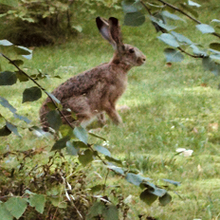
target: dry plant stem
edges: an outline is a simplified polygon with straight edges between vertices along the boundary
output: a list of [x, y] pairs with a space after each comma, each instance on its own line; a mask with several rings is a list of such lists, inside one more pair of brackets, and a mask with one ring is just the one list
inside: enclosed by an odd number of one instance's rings
[[[202, 24], [203, 23], [193, 17], [189, 15], [177, 7], [173, 5], [162, 0], [158, 0], [158, 1], [171, 8], [179, 12], [184, 15], [198, 24]], [[213, 35], [219, 38], [220, 38], [220, 35], [218, 33], [214, 32], [215, 33], [210, 33]]]
[[6, 59], [13, 65], [23, 74], [29, 79], [43, 91], [51, 100], [53, 104], [56, 108], [61, 116], [63, 117], [66, 122], [72, 129], [74, 128], [70, 122], [69, 122], [65, 116], [61, 111], [54, 100], [53, 99], [50, 95], [40, 84], [27, 74], [21, 69], [20, 70], [19, 66], [14, 63], [11, 59], [4, 55], [5, 54], [0, 53], [0, 55], [4, 57]]
[[[204, 58], [204, 56], [202, 55], [194, 55], [187, 52], [182, 48], [181, 47], [177, 47], [177, 49], [189, 56], [195, 58]], [[161, 3], [168, 5], [166, 6], [172, 7], [176, 10], [181, 12], [182, 14], [183, 12], [186, 16], [192, 18], [190, 19], [195, 19], [193, 18], [192, 17], [188, 15], [184, 12], [174, 6], [170, 5], [170, 4], [163, 1], [158, 0], [158, 1], [163, 2]], [[144, 8], [148, 11], [149, 15], [153, 15], [152, 14], [150, 10], [147, 6], [143, 1], [140, 1]], [[162, 34], [163, 33], [167, 33], [166, 32], [161, 29]], [[201, 22], [200, 23], [201, 25]]]
[[104, 181], [104, 186], [103, 191], [105, 195], [106, 186], [105, 188], [107, 180], [110, 170], [111, 169], [107, 169], [107, 173]]

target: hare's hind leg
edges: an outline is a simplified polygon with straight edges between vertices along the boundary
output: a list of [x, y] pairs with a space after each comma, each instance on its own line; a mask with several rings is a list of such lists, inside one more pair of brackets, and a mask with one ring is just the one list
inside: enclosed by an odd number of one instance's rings
[[107, 106], [106, 104], [104, 109], [110, 118], [113, 122], [113, 123], [117, 125], [123, 122], [122, 121], [122, 120], [120, 116], [117, 111], [116, 112], [115, 106], [114, 106], [109, 103]]

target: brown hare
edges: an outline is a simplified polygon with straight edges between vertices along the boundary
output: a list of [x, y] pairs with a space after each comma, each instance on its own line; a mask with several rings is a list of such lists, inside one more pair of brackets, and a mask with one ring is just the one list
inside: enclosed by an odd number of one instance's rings
[[[56, 88], [52, 93], [60, 102], [63, 107], [62, 111], [66, 118], [74, 125], [80, 125], [84, 126], [96, 116], [101, 120], [104, 120], [103, 112], [105, 112], [116, 125], [122, 122], [122, 120], [116, 110], [116, 102], [125, 91], [127, 84], [127, 72], [134, 66], [139, 66], [145, 63], [146, 58], [144, 54], [137, 48], [127, 44], [123, 44], [121, 34], [121, 30], [119, 24], [118, 19], [111, 17], [107, 20], [97, 17], [96, 22], [98, 28], [101, 34], [113, 47], [115, 51], [112, 59], [108, 63], [104, 63], [90, 70], [84, 72], [76, 76], [74, 76], [69, 79]], [[48, 97], [43, 104], [40, 110], [40, 119], [44, 130], [48, 130], [48, 126], [46, 116], [49, 111], [48, 103], [52, 101]], [[78, 118], [74, 119], [71, 112], [73, 112]], [[62, 123], [66, 123], [64, 119]]]

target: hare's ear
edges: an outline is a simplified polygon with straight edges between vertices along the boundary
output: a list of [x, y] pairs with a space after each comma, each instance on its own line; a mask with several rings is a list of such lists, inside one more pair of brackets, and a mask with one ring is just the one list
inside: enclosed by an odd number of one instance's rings
[[109, 25], [110, 33], [112, 38], [116, 44], [117, 45], [117, 49], [120, 53], [121, 52], [124, 50], [124, 45], [122, 39], [121, 30], [120, 28], [118, 19], [113, 17], [110, 17], [109, 20]]
[[110, 32], [110, 26], [107, 20], [103, 19], [104, 18], [97, 17], [96, 19], [96, 23], [98, 28], [100, 32], [103, 37], [104, 38], [112, 45], [114, 49], [118, 49], [117, 48], [116, 42], [113, 39]]

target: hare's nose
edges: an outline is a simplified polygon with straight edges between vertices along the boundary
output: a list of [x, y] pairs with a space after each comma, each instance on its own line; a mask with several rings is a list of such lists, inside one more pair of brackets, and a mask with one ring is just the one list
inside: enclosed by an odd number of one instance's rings
[[143, 57], [142, 60], [144, 63], [146, 61], [146, 57]]

